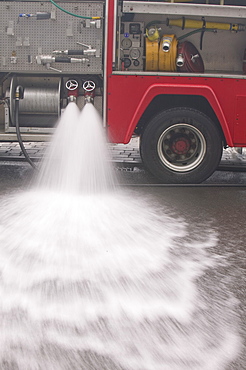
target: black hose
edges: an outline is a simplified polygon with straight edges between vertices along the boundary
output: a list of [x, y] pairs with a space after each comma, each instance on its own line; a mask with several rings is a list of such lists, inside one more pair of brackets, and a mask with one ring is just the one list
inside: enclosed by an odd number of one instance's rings
[[16, 99], [15, 102], [15, 116], [16, 132], [19, 144], [24, 155], [29, 164], [35, 169], [37, 169], [37, 167], [31, 159], [26, 150], [23, 143], [20, 131], [19, 120], [19, 99]]

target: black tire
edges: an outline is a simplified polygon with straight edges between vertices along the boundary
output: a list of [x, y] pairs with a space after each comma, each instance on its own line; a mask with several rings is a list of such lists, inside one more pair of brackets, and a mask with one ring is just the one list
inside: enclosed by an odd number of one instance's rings
[[156, 177], [164, 183], [199, 183], [207, 179], [215, 171], [219, 164], [222, 154], [222, 137], [219, 130], [210, 118], [198, 111], [188, 108], [175, 108], [161, 112], [151, 120], [145, 129], [142, 135], [140, 145], [140, 149], [142, 160], [147, 169]]

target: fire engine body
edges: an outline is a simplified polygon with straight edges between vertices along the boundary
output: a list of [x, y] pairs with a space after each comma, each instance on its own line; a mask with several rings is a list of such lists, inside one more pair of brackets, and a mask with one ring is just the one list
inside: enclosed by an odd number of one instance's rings
[[[140, 149], [143, 162], [149, 171], [163, 182], [172, 183], [197, 183], [205, 180], [215, 171], [220, 161], [223, 147], [246, 147], [246, 104], [245, 43], [246, 6], [236, 6], [237, 2], [215, 1], [211, 4], [201, 1], [180, 2], [107, 0], [103, 1], [68, 1], [63, 2], [45, 1], [0, 1], [0, 82], [1, 96], [0, 141], [16, 141], [16, 90], [20, 85], [24, 90], [17, 114], [23, 141], [40, 141], [49, 140], [62, 111], [73, 97], [82, 110], [85, 97], [91, 94], [95, 107], [101, 112], [110, 141], [117, 143], [128, 143], [134, 134], [140, 137]], [[95, 83], [95, 89], [92, 93], [86, 89], [87, 83]]]

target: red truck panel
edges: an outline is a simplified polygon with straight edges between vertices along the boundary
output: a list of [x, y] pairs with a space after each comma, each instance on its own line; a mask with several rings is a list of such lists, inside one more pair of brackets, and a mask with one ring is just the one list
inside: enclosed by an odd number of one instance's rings
[[109, 132], [109, 136], [113, 142], [120, 142], [127, 143], [130, 139], [133, 132], [141, 116], [154, 97], [160, 94], [199, 95], [205, 97], [210, 104], [219, 120], [229, 146], [234, 146], [246, 143], [246, 116], [245, 112], [246, 86], [246, 81], [242, 79], [210, 77], [170, 76], [131, 75], [111, 74], [108, 78], [107, 109]]
[[245, 145], [246, 141], [246, 96], [237, 94], [236, 99], [236, 104], [234, 132], [234, 138], [235, 146]]

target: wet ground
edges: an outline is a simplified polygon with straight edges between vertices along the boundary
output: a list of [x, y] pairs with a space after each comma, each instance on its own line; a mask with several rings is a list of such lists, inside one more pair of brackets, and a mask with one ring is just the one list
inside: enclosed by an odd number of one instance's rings
[[[228, 301], [228, 308], [234, 299], [233, 310], [233, 319], [238, 333], [242, 340], [241, 353], [237, 358], [226, 370], [241, 370], [246, 369], [246, 350], [245, 346], [246, 332], [245, 322], [246, 306], [245, 284], [246, 270], [246, 234], [245, 221], [246, 199], [246, 172], [242, 171], [231, 172], [225, 170], [216, 172], [204, 183], [198, 186], [160, 186], [153, 177], [146, 173], [141, 165], [137, 150], [132, 166], [129, 161], [122, 161], [117, 149], [114, 157], [115, 169], [118, 175], [119, 183], [134, 193], [151, 196], [156, 204], [166, 207], [175, 219], [181, 219], [187, 223], [190, 234], [195, 236], [204, 233], [217, 235], [217, 242], [210, 250], [211, 255], [222, 259], [223, 263], [211, 272], [208, 280], [211, 285], [206, 287], [209, 293], [223, 296], [223, 304]], [[28, 187], [32, 181], [35, 172], [28, 164], [14, 161], [1, 161], [0, 166], [0, 195], [12, 193]], [[239, 163], [242, 159], [241, 156], [237, 158]], [[233, 166], [233, 162], [229, 162], [230, 166]], [[124, 151], [124, 156], [128, 155]]]

